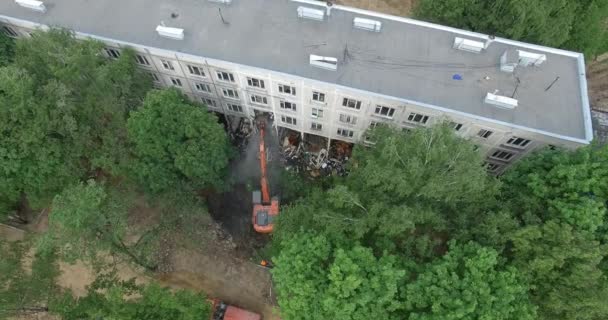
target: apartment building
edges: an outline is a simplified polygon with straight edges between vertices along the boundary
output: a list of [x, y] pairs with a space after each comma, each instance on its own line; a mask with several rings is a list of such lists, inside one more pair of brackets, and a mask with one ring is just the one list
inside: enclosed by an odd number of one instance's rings
[[472, 140], [487, 156], [487, 169], [498, 174], [518, 159], [534, 150], [548, 145], [574, 148], [591, 143], [592, 133], [583, 54], [524, 43], [414, 20], [310, 0], [90, 0], [7, 0], [0, 2], [0, 28], [11, 37], [28, 36], [32, 30], [57, 26], [75, 30], [77, 37], [98, 39], [106, 44], [105, 54], [112, 58], [118, 57], [126, 46], [137, 51], [136, 62], [152, 76], [158, 87], [177, 87], [193, 100], [205, 103], [212, 110], [230, 118], [241, 117], [253, 118], [257, 113], [269, 113], [274, 116], [276, 125], [300, 132], [303, 138], [318, 136], [355, 143], [364, 141], [366, 130], [379, 124], [386, 124], [407, 130], [446, 121], [452, 125], [457, 134]]

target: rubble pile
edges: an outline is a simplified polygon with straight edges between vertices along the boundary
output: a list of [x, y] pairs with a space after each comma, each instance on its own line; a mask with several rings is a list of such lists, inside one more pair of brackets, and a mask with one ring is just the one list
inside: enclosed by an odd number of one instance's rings
[[282, 139], [282, 158], [286, 170], [293, 170], [299, 173], [307, 173], [314, 178], [322, 176], [343, 176], [347, 175], [346, 163], [350, 157], [351, 147], [349, 144], [345, 143], [336, 142], [329, 151], [325, 148], [313, 143], [306, 141], [300, 141], [299, 135], [289, 134]]
[[249, 119], [241, 118], [238, 122], [232, 122], [231, 130], [229, 130], [230, 138], [233, 144], [233, 145], [237, 147], [239, 151], [244, 151], [247, 146], [249, 139], [253, 132], [253, 128]]

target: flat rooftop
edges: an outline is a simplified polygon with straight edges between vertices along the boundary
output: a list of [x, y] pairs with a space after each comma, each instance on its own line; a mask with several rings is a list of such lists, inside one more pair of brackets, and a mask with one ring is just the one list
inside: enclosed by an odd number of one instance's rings
[[[276, 71], [448, 109], [577, 140], [592, 140], [583, 60], [580, 54], [497, 38], [479, 54], [453, 49], [455, 36], [485, 42], [488, 36], [408, 19], [335, 5], [322, 21], [299, 18], [297, 12], [299, 6], [325, 10], [325, 3], [312, 1], [268, 0], [234, 0], [228, 5], [202, 0], [44, 0], [48, 12], [40, 13], [20, 7], [11, 0], [0, 1], [0, 16], [10, 17], [51, 26], [63, 27], [98, 36]], [[546, 54], [547, 61], [537, 67], [517, 67], [514, 73], [500, 72], [500, 57], [505, 51], [517, 49]], [[519, 105], [513, 110], [503, 109], [484, 103], [484, 96], [497, 90], [497, 94], [517, 99]], [[334, 57], [338, 59], [337, 71], [325, 70], [309, 65], [309, 54]], [[185, 39], [180, 41], [160, 37], [154, 30], [163, 20], [167, 26], [185, 29]], [[382, 22], [381, 32], [374, 32], [353, 28], [353, 20], [356, 16]], [[462, 80], [453, 79], [456, 73]], [[222, 21], [218, 7], [226, 23]]]

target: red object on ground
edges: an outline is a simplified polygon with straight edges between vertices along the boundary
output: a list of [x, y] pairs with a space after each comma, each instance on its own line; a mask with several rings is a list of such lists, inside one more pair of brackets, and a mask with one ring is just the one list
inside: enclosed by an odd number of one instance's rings
[[224, 303], [218, 299], [213, 299], [212, 304], [213, 311], [212, 315], [211, 320], [262, 320], [261, 315], [256, 313], [233, 306]]

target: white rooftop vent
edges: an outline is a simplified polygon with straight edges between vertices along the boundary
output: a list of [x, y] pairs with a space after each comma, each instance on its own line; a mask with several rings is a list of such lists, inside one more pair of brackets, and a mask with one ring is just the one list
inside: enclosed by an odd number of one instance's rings
[[30, 0], [14, 0], [16, 1], [14, 2], [23, 7], [34, 10], [40, 12], [45, 12], [46, 8], [43, 2], [42, 1]]
[[227, 4], [231, 4], [232, 0], [208, 0], [209, 2], [213, 2]]
[[519, 65], [524, 66], [538, 66], [540, 65], [547, 60], [546, 55], [519, 50], [516, 51], [518, 51], [519, 61]]
[[301, 18], [305, 18], [314, 20], [323, 21], [325, 12], [323, 10], [319, 10], [300, 6], [300, 7], [297, 8], [298, 16]]
[[367, 30], [371, 31], [380, 32], [382, 24], [381, 22], [374, 20], [373, 20], [362, 18], [355, 17], [353, 21], [353, 26], [356, 28]]
[[501, 108], [509, 109], [513, 109], [518, 106], [518, 100], [511, 98], [490, 93], [487, 93], [484, 102]]
[[161, 25], [158, 25], [156, 29], [157, 32], [160, 36], [178, 40], [183, 40], [184, 38], [184, 29], [168, 27], [164, 26], [161, 22]]
[[310, 65], [325, 69], [332, 70], [334, 71], [337, 70], [337, 59], [332, 57], [325, 57], [323, 56], [313, 55], [311, 53], [309, 63], [310, 61]]
[[456, 49], [476, 53], [480, 53], [485, 47], [485, 43], [480, 41], [475, 41], [462, 38], [458, 37], [455, 37], [454, 45], [452, 46]]

